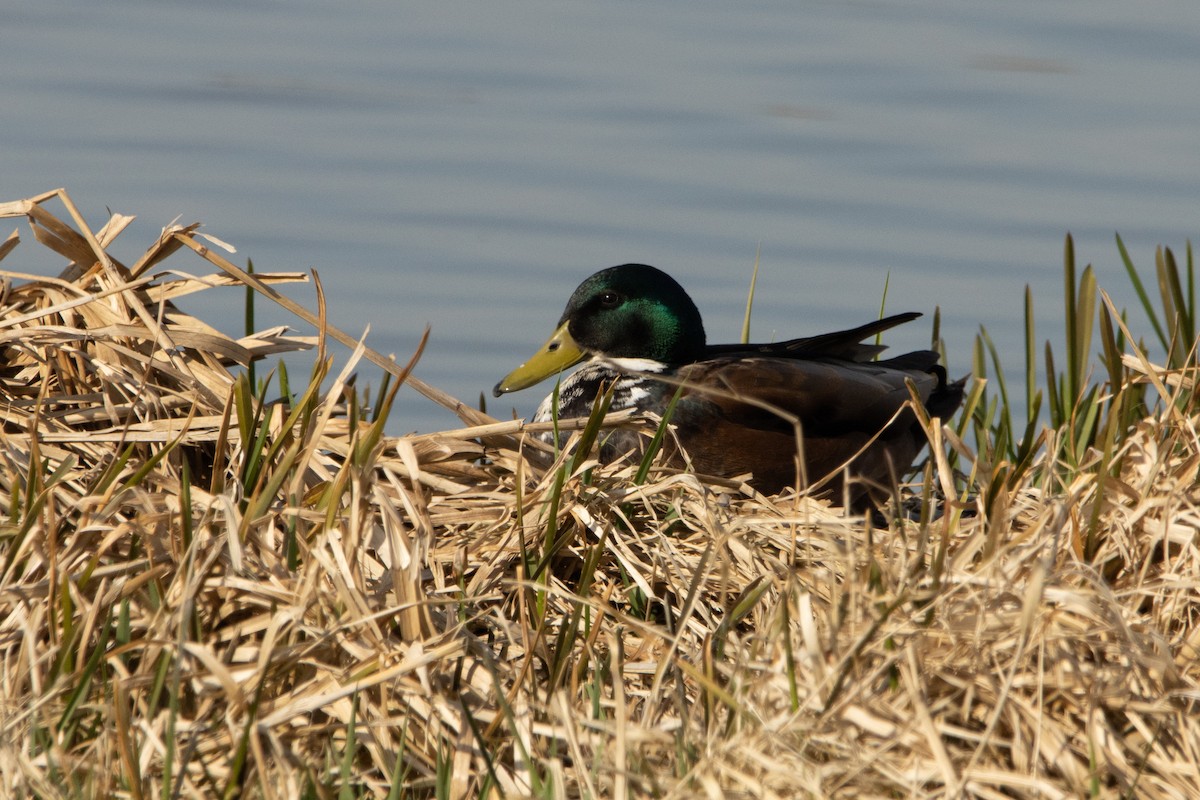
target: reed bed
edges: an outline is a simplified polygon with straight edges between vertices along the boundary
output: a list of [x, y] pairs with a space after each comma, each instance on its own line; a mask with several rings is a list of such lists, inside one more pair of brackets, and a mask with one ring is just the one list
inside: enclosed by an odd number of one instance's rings
[[[105, 252], [130, 219], [117, 215], [93, 233], [64, 191], [0, 206], [68, 264], [57, 279], [0, 271], [2, 438], [0, 549], [0, 795], [13, 797], [514, 798], [1200, 797], [1200, 503], [1193, 275], [1160, 252], [1158, 278], [1173, 315], [1155, 319], [1166, 357], [1153, 364], [1086, 272], [1077, 282], [1068, 242], [1069, 356], [1061, 373], [1047, 363], [1049, 424], [1018, 425], [1001, 376], [985, 380], [989, 341], [981, 336], [974, 389], [959, 421], [930, 421], [931, 456], [888, 515], [854, 516], [822, 499], [756, 495], [745, 486], [651, 465], [595, 463], [587, 445], [612, 418], [579, 422], [574, 444], [557, 453], [534, 439], [535, 425], [493, 419], [424, 384], [361, 344], [336, 368], [324, 342], [345, 336], [325, 319], [279, 297], [272, 285], [306, 275], [252, 275], [230, 263], [196, 225], [167, 227], [136, 264], [126, 267]], [[232, 339], [178, 307], [188, 294], [234, 285], [283, 303], [314, 336], [274, 328]], [[462, 429], [393, 439], [383, 432], [393, 396], [403, 382], [460, 413]], [[257, 379], [250, 366], [267, 355], [314, 348], [312, 373], [296, 384], [282, 371]], [[365, 358], [389, 376], [372, 396], [348, 380]], [[1092, 380], [1092, 320], [1099, 318], [1103, 379]], [[16, 234], [0, 247], [6, 268], [20, 251]], [[1029, 391], [1026, 409], [1036, 421], [1043, 395]]]

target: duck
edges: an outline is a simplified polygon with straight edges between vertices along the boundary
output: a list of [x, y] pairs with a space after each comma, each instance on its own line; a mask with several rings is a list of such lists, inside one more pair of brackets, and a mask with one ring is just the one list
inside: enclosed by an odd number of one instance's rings
[[[650, 265], [629, 263], [600, 270], [584, 280], [572, 293], [552, 335], [531, 358], [499, 381], [492, 391], [496, 397], [530, 387], [581, 363], [538, 408], [533, 421], [587, 417], [599, 392], [612, 391], [611, 412], [628, 408], [662, 419], [671, 403], [669, 463], [726, 480], [745, 476], [750, 488], [769, 495], [793, 488], [861, 508], [884, 503], [927, 442], [911, 406], [910, 381], [929, 416], [948, 419], [962, 403], [965, 379], [950, 382], [935, 350], [919, 350], [883, 360], [876, 358], [885, 347], [863, 341], [920, 316], [916, 311], [888, 316], [848, 330], [770, 343], [708, 344], [700, 310], [682, 286], [667, 273]], [[641, 450], [644, 434], [617, 429], [602, 443], [600, 459], [607, 462]]]

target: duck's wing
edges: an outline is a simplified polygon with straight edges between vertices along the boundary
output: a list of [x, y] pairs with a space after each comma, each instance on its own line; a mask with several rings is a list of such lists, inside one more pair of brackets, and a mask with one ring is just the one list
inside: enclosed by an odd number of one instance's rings
[[753, 428], [793, 430], [791, 419], [799, 420], [806, 436], [836, 434], [851, 431], [877, 432], [889, 421], [910, 397], [905, 379], [912, 380], [923, 402], [945, 384], [944, 371], [934, 367], [938, 355], [932, 351], [919, 351], [885, 361], [860, 363], [844, 361], [770, 357], [726, 357], [707, 360], [681, 368], [675, 375], [684, 387], [681, 396], [682, 411], [692, 405], [698, 413], [702, 408], [732, 423]]
[[863, 481], [851, 494], [860, 501], [868, 490], [862, 487], [887, 485], [892, 477], [906, 471], [926, 442], [911, 410], [903, 406], [911, 398], [905, 379], [912, 381], [922, 402], [936, 415], [949, 415], [962, 399], [962, 383], [947, 385], [942, 368], [924, 369], [935, 353], [924, 351], [881, 362], [860, 363], [769, 357], [725, 357], [689, 365], [676, 373], [683, 387], [673, 418], [679, 441], [699, 471], [725, 475], [753, 472], [755, 486], [768, 493], [796, 483], [796, 422], [802, 435], [806, 481], [810, 484], [834, 475], [827, 488], [837, 493], [841, 484], [838, 474], [848, 462], [852, 473]]
[[906, 312], [877, 320], [852, 329], [772, 343], [730, 344], [709, 345], [707, 349], [708, 357], [712, 358], [734, 355], [762, 355], [793, 359], [833, 358], [859, 362], [867, 361], [886, 349], [883, 345], [864, 344], [863, 340], [922, 316], [919, 312]]

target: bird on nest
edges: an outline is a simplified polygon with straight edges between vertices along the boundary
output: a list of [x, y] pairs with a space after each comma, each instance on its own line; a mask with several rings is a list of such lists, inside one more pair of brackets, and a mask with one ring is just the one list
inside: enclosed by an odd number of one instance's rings
[[[790, 486], [814, 486], [837, 501], [843, 497], [843, 471], [851, 475], [847, 496], [855, 506], [887, 500], [896, 475], [907, 470], [927, 440], [907, 402], [912, 398], [905, 381], [911, 381], [929, 416], [947, 418], [962, 402], [964, 381], [949, 382], [934, 350], [920, 350], [884, 360], [871, 360], [885, 348], [862, 341], [921, 315], [917, 313], [896, 314], [853, 329], [768, 344], [708, 344], [699, 310], [681, 285], [663, 271], [647, 265], [627, 264], [599, 271], [582, 282], [570, 298], [554, 333], [536, 354], [494, 386], [494, 396], [526, 388], [586, 360], [584, 366], [560, 382], [557, 418], [587, 417], [598, 392], [612, 388], [612, 411], [629, 408], [662, 416], [678, 391], [679, 399], [669, 419], [673, 434], [672, 462], [690, 463], [696, 472], [728, 478], [750, 473], [749, 484], [768, 495]], [[641, 446], [643, 435], [619, 429], [609, 434], [601, 449], [601, 460], [609, 461]], [[538, 407], [535, 422], [554, 418], [553, 394]]]

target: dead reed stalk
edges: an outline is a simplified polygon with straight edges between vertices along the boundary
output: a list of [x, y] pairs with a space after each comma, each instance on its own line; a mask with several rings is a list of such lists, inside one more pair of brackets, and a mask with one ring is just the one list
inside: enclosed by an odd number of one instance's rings
[[[0, 216], [27, 218], [35, 239], [70, 262], [59, 279], [0, 272], [1, 415], [0, 536], [0, 794], [16, 797], [981, 797], [1200, 797], [1200, 562], [1196, 367], [1163, 369], [1132, 358], [1130, 381], [1157, 381], [1165, 396], [1105, 454], [1092, 454], [1064, 484], [1045, 479], [1060, 451], [1050, 430], [1025, 480], [979, 500], [988, 468], [951, 435], [971, 479], [954, 478], [939, 447], [929, 473], [961, 496], [883, 527], [808, 498], [772, 497], [660, 468], [638, 486], [633, 465], [606, 465], [538, 448], [523, 423], [496, 422], [421, 383], [423, 393], [461, 412], [466, 429], [394, 439], [382, 431], [398, 381], [367, 403], [345, 381], [367, 350], [361, 345], [335, 375], [320, 340], [333, 334], [318, 314], [316, 337], [274, 329], [233, 340], [175, 306], [185, 294], [242, 282], [269, 296], [271, 285], [304, 275], [244, 275], [203, 241], [196, 225], [168, 227], [135, 266], [122, 266], [104, 250], [129, 221], [118, 215], [93, 234], [63, 191], [0, 206]], [[254, 358], [317, 345], [311, 378], [274, 401], [243, 372]], [[156, 267], [190, 251], [220, 270], [200, 278]], [[57, 199], [67, 219], [46, 210]]]

